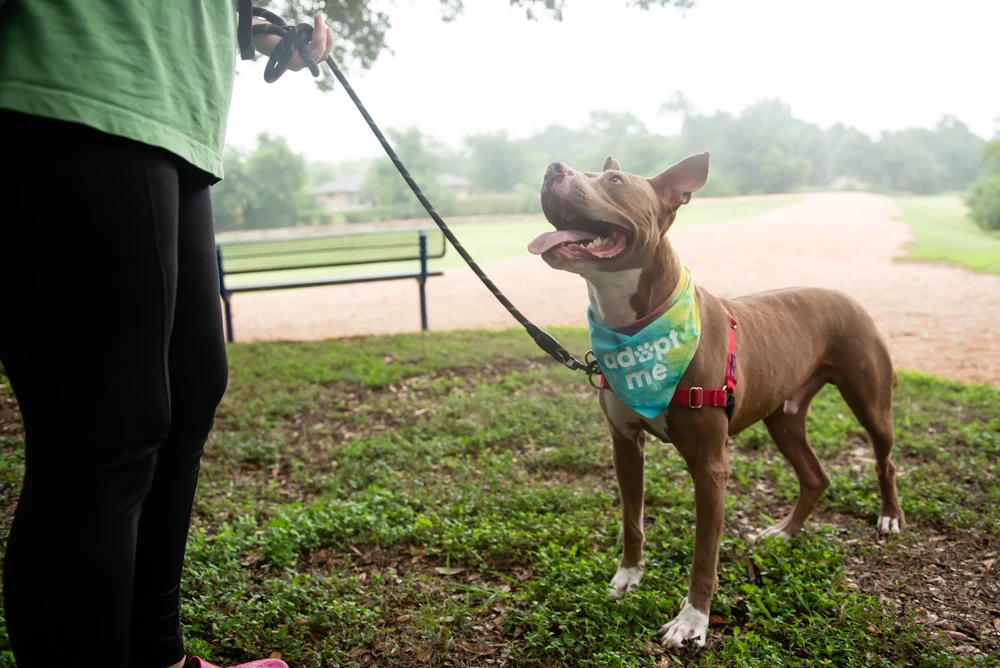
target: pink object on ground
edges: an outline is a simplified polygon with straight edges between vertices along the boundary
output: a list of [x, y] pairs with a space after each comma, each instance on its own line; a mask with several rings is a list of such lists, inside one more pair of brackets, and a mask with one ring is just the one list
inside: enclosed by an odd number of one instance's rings
[[[240, 664], [231, 668], [289, 668], [285, 662], [278, 659], [262, 659], [264, 660], [253, 661], [249, 663]], [[197, 668], [220, 668], [196, 657], [192, 657], [189, 662]]]

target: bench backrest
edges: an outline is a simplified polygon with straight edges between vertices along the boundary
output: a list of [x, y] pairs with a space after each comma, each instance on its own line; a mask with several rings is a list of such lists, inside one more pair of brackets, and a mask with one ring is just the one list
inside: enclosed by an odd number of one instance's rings
[[224, 274], [236, 274], [378, 263], [421, 259], [420, 239], [422, 232], [426, 237], [427, 259], [443, 258], [447, 247], [444, 235], [438, 228], [407, 228], [401, 229], [358, 232], [254, 241], [219, 243]]

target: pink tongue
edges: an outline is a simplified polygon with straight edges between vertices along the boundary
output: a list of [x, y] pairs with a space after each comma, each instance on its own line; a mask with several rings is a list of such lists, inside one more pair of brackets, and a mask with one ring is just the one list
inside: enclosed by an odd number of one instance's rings
[[599, 236], [595, 233], [579, 230], [561, 230], [557, 231], [544, 233], [538, 237], [529, 244], [528, 249], [532, 254], [541, 255], [557, 245], [568, 242], [577, 242], [583, 240], [593, 240]]

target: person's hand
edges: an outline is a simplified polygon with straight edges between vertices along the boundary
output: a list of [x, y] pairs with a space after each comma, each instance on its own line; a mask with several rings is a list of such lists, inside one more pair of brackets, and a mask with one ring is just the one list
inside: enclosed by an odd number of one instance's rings
[[[326, 26], [323, 15], [318, 13], [314, 17], [314, 27], [312, 39], [308, 44], [309, 54], [317, 64], [321, 63], [332, 53], [334, 37], [332, 29]], [[255, 35], [253, 41], [254, 47], [265, 56], [270, 56], [280, 41], [277, 35]], [[288, 70], [297, 71], [308, 68], [297, 50], [290, 60], [288, 66]], [[268, 23], [262, 19], [254, 18], [253, 24]]]
[[[326, 26], [322, 14], [317, 13], [314, 17], [314, 29], [312, 38], [308, 45], [310, 55], [317, 64], [322, 63], [332, 53], [334, 36], [331, 28]], [[289, 62], [288, 69], [292, 71], [298, 71], [308, 67], [297, 51]]]

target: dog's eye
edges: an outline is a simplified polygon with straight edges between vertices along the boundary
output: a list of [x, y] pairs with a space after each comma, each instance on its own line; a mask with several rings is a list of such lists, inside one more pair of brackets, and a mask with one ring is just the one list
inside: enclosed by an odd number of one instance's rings
[[624, 182], [622, 178], [621, 177], [617, 175], [613, 175], [607, 180], [612, 183], [619, 183], [619, 184]]

